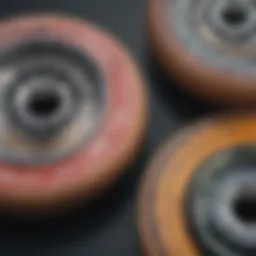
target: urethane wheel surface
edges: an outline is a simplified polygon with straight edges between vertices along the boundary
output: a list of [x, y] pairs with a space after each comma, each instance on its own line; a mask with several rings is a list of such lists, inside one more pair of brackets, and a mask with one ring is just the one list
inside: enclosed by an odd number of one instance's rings
[[256, 24], [255, 14], [256, 10], [255, 1], [251, 0], [182, 0], [178, 1], [174, 0], [150, 0], [149, 13], [149, 26], [150, 38], [153, 50], [160, 62], [170, 75], [176, 80], [177, 84], [193, 94], [203, 99], [214, 103], [234, 106], [255, 105], [256, 101], [255, 73], [256, 61], [255, 49], [256, 36], [255, 32]]
[[0, 65], [0, 94], [1, 110], [0, 174], [0, 200], [1, 210], [8, 213], [37, 214], [49, 214], [63, 210], [80, 201], [84, 201], [102, 193], [120, 176], [140, 145], [146, 125], [147, 99], [140, 73], [134, 62], [121, 44], [108, 33], [88, 22], [62, 15], [38, 14], [37, 15], [23, 16], [2, 20], [0, 24], [0, 50], [1, 54]]
[[256, 249], [256, 214], [255, 210], [256, 198], [256, 136], [255, 132], [256, 126], [256, 116], [252, 114], [244, 115], [238, 115], [221, 116], [204, 120], [183, 130], [168, 142], [164, 146], [154, 158], [143, 180], [139, 198], [139, 234], [147, 255], [158, 256], [166, 255], [175, 256], [200, 256], [204, 255], [221, 256], [250, 256], [255, 255]]

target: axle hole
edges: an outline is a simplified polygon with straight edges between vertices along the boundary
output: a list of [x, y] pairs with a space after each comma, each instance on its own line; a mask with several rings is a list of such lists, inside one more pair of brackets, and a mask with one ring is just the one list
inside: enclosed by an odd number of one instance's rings
[[240, 7], [241, 6], [235, 5], [237, 6], [230, 6], [226, 8], [225, 9], [222, 13], [222, 17], [225, 23], [231, 26], [238, 26], [242, 25], [246, 22], [248, 18], [248, 14], [245, 9]]
[[32, 95], [28, 101], [28, 110], [32, 115], [37, 117], [40, 118], [48, 118], [55, 114], [59, 108], [61, 104], [61, 100], [59, 96], [56, 92], [50, 91], [46, 91], [42, 92], [37, 92]]
[[234, 202], [234, 211], [236, 215], [240, 220], [241, 221], [247, 223], [251, 223], [256, 222], [256, 193], [255, 188], [250, 189], [246, 192], [242, 192]]

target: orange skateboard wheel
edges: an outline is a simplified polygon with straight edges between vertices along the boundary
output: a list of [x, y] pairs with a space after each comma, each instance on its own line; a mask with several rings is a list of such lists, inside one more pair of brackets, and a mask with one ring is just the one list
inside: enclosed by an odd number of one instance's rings
[[256, 126], [256, 116], [252, 114], [219, 116], [202, 121], [183, 130], [163, 147], [156, 156], [150, 166], [143, 181], [139, 197], [139, 228], [141, 240], [147, 255], [158, 256], [162, 255], [179, 256], [200, 256], [205, 255], [224, 256], [234, 256], [255, 255], [256, 247], [255, 235], [256, 211], [255, 213], [256, 195], [255, 183], [256, 179], [256, 136], [255, 132]]
[[76, 202], [86, 200], [101, 193], [118, 178], [134, 155], [140, 144], [146, 127], [147, 99], [143, 82], [139, 71], [134, 62], [121, 44], [108, 33], [87, 22], [72, 17], [38, 14], [5, 19], [0, 24], [0, 50], [1, 54], [0, 65], [0, 79], [1, 83], [0, 92], [1, 111], [0, 174], [0, 200], [1, 210], [9, 213], [40, 214], [56, 212], [67, 208]]
[[255, 34], [256, 22], [254, 11], [254, 1], [248, 0], [188, 0], [150, 0], [149, 13], [149, 28], [150, 38], [153, 50], [160, 62], [170, 75], [176, 80], [177, 84], [198, 97], [217, 104], [247, 106], [255, 105], [256, 101], [256, 89], [255, 85], [256, 79], [254, 74], [256, 57], [254, 49], [256, 38]]

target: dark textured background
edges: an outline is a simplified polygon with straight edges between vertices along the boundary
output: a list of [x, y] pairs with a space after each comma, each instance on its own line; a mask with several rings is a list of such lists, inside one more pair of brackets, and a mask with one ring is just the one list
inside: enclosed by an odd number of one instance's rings
[[182, 125], [208, 113], [211, 108], [206, 106], [172, 86], [150, 55], [146, 34], [146, 26], [147, 0], [2, 0], [0, 11], [2, 17], [25, 12], [44, 11], [71, 13], [92, 21], [108, 29], [119, 37], [122, 42], [130, 49], [142, 67], [150, 93], [150, 104], [151, 117], [149, 128], [144, 147], [138, 159], [111, 191], [106, 194], [104, 198], [87, 207], [64, 217], [46, 221], [39, 224], [30, 224], [5, 218], [0, 218], [0, 256], [7, 256], [83, 256], [114, 255], [121, 256], [133, 256], [142, 255], [136, 228], [136, 205], [138, 186], [146, 164], [161, 142], [163, 142], [168, 134], [171, 134]]

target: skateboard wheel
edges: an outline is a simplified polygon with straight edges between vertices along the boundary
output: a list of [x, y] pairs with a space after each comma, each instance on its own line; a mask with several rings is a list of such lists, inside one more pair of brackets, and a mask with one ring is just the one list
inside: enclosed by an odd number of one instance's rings
[[236, 115], [218, 116], [214, 118], [205, 120], [186, 128], [165, 145], [156, 156], [143, 180], [139, 198], [139, 228], [141, 240], [147, 255], [198, 256], [206, 255], [227, 256], [234, 256], [255, 255], [256, 249], [255, 235], [256, 231], [256, 213], [255, 209], [256, 199], [256, 191], [255, 187], [256, 177], [256, 137], [255, 133], [256, 125], [256, 115], [248, 114], [244, 116], [236, 113]]
[[25, 214], [47, 214], [60, 211], [67, 208], [72, 204], [84, 201], [102, 193], [118, 178], [136, 152], [142, 139], [146, 125], [147, 99], [140, 73], [134, 62], [121, 44], [108, 33], [87, 22], [72, 17], [38, 14], [34, 15], [9, 18], [0, 22], [0, 49], [1, 53], [0, 66], [0, 80], [1, 124], [0, 135], [0, 198], [1, 212]]
[[256, 57], [254, 49], [256, 38], [255, 30], [256, 26], [255, 11], [255, 3], [251, 0], [209, 0], [205, 1], [201, 0], [183, 0], [179, 1], [171, 0], [151, 0], [149, 10], [149, 31], [153, 50], [160, 62], [170, 75], [176, 80], [177, 84], [198, 97], [216, 104], [238, 106], [250, 106], [256, 103], [256, 92], [254, 70], [255, 72], [255, 61]]

